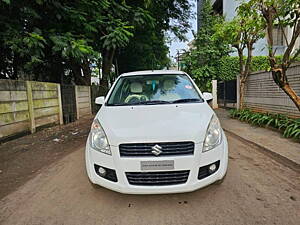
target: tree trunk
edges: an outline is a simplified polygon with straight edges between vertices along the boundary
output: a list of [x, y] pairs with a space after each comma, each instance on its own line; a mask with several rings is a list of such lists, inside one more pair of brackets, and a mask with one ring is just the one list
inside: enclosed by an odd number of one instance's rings
[[102, 78], [100, 82], [101, 90], [101, 95], [106, 95], [109, 89], [109, 76], [111, 71], [113, 59], [115, 51], [115, 49], [111, 49], [107, 50], [104, 50], [102, 53]]
[[243, 109], [244, 105], [244, 100], [245, 86], [246, 80], [242, 77], [241, 76], [240, 83], [240, 91], [239, 95], [240, 93], [240, 98], [239, 109]]
[[300, 98], [293, 89], [294, 88], [291, 88], [289, 84], [285, 84], [282, 88], [282, 89], [290, 98], [294, 103], [300, 112]]
[[239, 105], [239, 109], [243, 109], [244, 101], [244, 97], [245, 81], [246, 83], [245, 76], [245, 68], [243, 56], [243, 48], [236, 47], [238, 52], [239, 60], [239, 67], [240, 75], [239, 92], [239, 96], [240, 100]]
[[[277, 14], [273, 7], [268, 6], [264, 6], [261, 10], [262, 14], [265, 19], [267, 28], [267, 41], [269, 49], [269, 60], [272, 71], [272, 76], [274, 81], [289, 97], [293, 102], [300, 112], [300, 98], [292, 88], [289, 84], [287, 79], [286, 72], [291, 62], [290, 57], [296, 41], [300, 33], [300, 22], [295, 23], [291, 39], [283, 55], [283, 61], [281, 65], [278, 65], [276, 61], [275, 54], [273, 50], [274, 43], [273, 41], [274, 19]], [[297, 16], [295, 20], [297, 22]], [[294, 25], [290, 25], [291, 27]]]
[[251, 67], [252, 57], [253, 43], [254, 42], [250, 41], [249, 42], [247, 45], [247, 57], [246, 62], [244, 62], [243, 53], [244, 48], [236, 47], [238, 52], [239, 60], [240, 79], [240, 83], [239, 85], [240, 91], [239, 95], [240, 98], [239, 109], [243, 109], [244, 103], [245, 86], [246, 84], [247, 79], [251, 71], [250, 69]]
[[242, 75], [244, 70], [244, 66], [243, 53], [243, 49], [238, 47], [237, 48], [239, 59], [239, 69], [240, 75]]
[[84, 85], [89, 86], [91, 85], [91, 75], [90, 62], [88, 60], [84, 60], [82, 64], [82, 70], [84, 75], [83, 79]]
[[81, 70], [79, 64], [73, 61], [70, 61], [70, 67], [71, 67], [74, 80], [74, 83], [77, 85], [83, 84], [81, 82]]
[[276, 68], [272, 69], [272, 76], [274, 81], [289, 97], [293, 102], [299, 111], [300, 111], [300, 98], [289, 84], [288, 80], [287, 79], [286, 72], [287, 68], [285, 68], [282, 64], [281, 68]]

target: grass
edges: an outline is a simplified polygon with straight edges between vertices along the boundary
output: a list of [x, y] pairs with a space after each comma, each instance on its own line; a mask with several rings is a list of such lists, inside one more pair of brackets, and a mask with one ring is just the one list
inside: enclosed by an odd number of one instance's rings
[[234, 118], [244, 121], [257, 126], [266, 127], [272, 127], [277, 129], [283, 132], [283, 136], [287, 138], [289, 138], [300, 139], [300, 118], [298, 119], [293, 119], [281, 114], [277, 114], [265, 113], [254, 112], [248, 109], [236, 110], [238, 109], [231, 109], [230, 112], [231, 117]]

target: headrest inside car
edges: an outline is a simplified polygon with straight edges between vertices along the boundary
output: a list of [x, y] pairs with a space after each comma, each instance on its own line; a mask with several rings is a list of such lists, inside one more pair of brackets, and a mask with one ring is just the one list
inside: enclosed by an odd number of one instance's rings
[[131, 93], [142, 93], [143, 89], [141, 83], [137, 82], [134, 82], [130, 84], [130, 89]]
[[173, 89], [174, 89], [175, 85], [175, 81], [173, 80], [166, 80], [163, 82], [163, 86], [164, 90], [169, 91]]

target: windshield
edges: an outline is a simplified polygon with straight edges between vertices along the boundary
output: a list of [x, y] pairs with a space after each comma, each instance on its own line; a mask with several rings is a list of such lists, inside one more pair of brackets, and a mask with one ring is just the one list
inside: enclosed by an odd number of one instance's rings
[[122, 77], [119, 79], [112, 92], [107, 103], [108, 106], [117, 105], [135, 105], [158, 104], [185, 103], [190, 102], [203, 102], [203, 100], [198, 93], [191, 82], [187, 75], [177, 75], [173, 74], [171, 75], [148, 75], [128, 76]]

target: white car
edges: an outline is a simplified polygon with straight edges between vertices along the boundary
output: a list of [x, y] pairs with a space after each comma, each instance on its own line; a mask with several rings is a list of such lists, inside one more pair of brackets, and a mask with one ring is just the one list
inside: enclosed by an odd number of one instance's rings
[[191, 78], [185, 72], [177, 71], [144, 71], [127, 73], [120, 75], [113, 85], [106, 97], [96, 97], [96, 103], [102, 105], [94, 120], [86, 145], [85, 153], [87, 174], [92, 183], [118, 192], [130, 194], [154, 194], [190, 192], [216, 182], [222, 181], [226, 174], [228, 161], [228, 147], [227, 140], [216, 115], [207, 102], [213, 99], [210, 93], [202, 94]]

